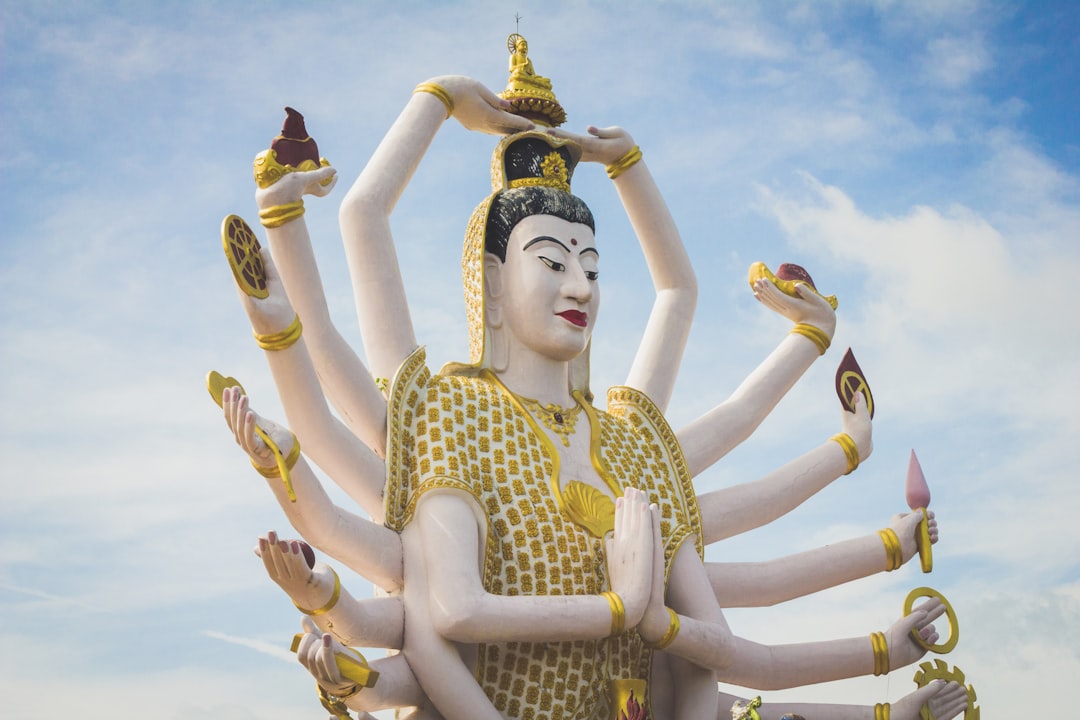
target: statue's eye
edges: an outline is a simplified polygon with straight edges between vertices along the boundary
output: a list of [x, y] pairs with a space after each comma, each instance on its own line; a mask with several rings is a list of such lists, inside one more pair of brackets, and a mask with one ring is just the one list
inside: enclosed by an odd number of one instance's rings
[[597, 280], [599, 276], [599, 271], [585, 271], [585, 276], [588, 280], [593, 281]]
[[543, 256], [538, 256], [548, 267], [555, 271], [560, 272], [565, 271], [565, 265], [556, 261], [555, 261]]

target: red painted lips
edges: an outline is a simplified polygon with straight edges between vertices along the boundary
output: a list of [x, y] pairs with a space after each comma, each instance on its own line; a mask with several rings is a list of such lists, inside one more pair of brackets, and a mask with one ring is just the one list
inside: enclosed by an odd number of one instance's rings
[[582, 327], [587, 326], [588, 314], [577, 310], [565, 310], [556, 314], [577, 326]]

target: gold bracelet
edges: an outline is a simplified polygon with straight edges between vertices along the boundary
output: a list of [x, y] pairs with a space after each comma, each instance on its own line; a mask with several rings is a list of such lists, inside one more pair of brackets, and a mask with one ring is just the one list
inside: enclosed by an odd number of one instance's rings
[[282, 465], [286, 473], [294, 468], [301, 454], [301, 449], [297, 438], [293, 434], [293, 445], [287, 457], [284, 458], [282, 463], [277, 463], [273, 466], [267, 467], [257, 464], [254, 459], [251, 460], [252, 466], [264, 477], [268, 479], [283, 477], [282, 472]]
[[902, 548], [899, 539], [895, 531], [891, 528], [886, 528], [878, 531], [883, 542], [887, 557], [887, 571], [893, 571], [898, 569], [903, 565]]
[[605, 591], [600, 594], [608, 601], [611, 611], [612, 617], [610, 635], [614, 636], [622, 633], [625, 628], [625, 609], [621, 598], [617, 593], [610, 591]]
[[875, 632], [870, 634], [870, 638], [874, 657], [874, 676], [887, 675], [890, 671], [890, 658], [885, 635], [880, 632]]
[[304, 215], [305, 211], [303, 199], [294, 202], [273, 206], [260, 210], [259, 215], [262, 225], [267, 228], [276, 228]]
[[328, 566], [329, 569], [334, 576], [334, 588], [331, 596], [327, 602], [320, 608], [313, 610], [305, 609], [294, 602], [295, 607], [304, 614], [310, 616], [316, 616], [324, 614], [328, 612], [335, 607], [340, 597], [341, 591], [341, 585], [339, 576], [333, 568]]
[[265, 334], [253, 333], [258, 345], [265, 350], [274, 351], [287, 349], [297, 342], [301, 336], [302, 332], [302, 324], [297, 314], [291, 324], [279, 333]]
[[610, 165], [606, 166], [607, 173], [610, 179], [614, 180], [642, 159], [642, 152], [639, 146], [635, 145], [632, 149]]
[[670, 608], [665, 608], [670, 615], [669, 625], [665, 633], [660, 640], [654, 643], [645, 643], [650, 647], [654, 649], [665, 649], [674, 641], [680, 629], [680, 623], [678, 614]]
[[800, 335], [812, 341], [818, 348], [821, 355], [825, 354], [831, 344], [831, 340], [827, 334], [818, 327], [805, 323], [798, 323], [791, 329], [790, 333]]
[[425, 82], [420, 84], [414, 89], [414, 93], [428, 93], [434, 95], [445, 105], [448, 119], [452, 116], [454, 109], [454, 104], [451, 95], [443, 88], [437, 84], [432, 82]]
[[847, 461], [847, 470], [844, 474], [850, 474], [858, 467], [860, 460], [857, 446], [853, 439], [846, 433], [841, 433], [831, 437], [830, 440], [839, 444], [845, 454]]
[[877, 703], [874, 710], [875, 716], [875, 720], [890, 720], [890, 703]]

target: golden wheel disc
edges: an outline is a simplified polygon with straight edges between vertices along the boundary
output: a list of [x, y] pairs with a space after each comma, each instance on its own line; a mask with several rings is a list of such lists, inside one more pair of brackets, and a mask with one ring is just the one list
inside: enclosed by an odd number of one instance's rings
[[243, 219], [236, 215], [230, 215], [225, 218], [222, 225], [222, 240], [225, 253], [237, 284], [247, 295], [261, 299], [268, 297], [267, 281], [264, 266], [260, 253], [261, 247], [253, 230]]

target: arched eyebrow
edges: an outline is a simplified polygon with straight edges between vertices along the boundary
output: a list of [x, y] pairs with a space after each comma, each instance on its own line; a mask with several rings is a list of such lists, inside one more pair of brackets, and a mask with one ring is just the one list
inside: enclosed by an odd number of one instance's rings
[[[557, 239], [549, 236], [539, 236], [526, 243], [522, 250], [526, 250], [533, 245], [542, 242], [546, 241], [554, 243], [560, 246], [570, 255], [572, 251], [566, 245]], [[586, 253], [593, 253], [598, 257], [600, 252], [594, 247], [582, 248], [578, 255], [583, 255]]]
[[526, 250], [533, 245], [544, 241], [555, 243], [561, 247], [569, 254], [571, 251], [566, 245], [557, 239], [549, 236], [539, 236], [529, 241], [522, 249]]

